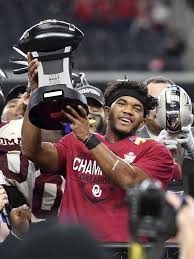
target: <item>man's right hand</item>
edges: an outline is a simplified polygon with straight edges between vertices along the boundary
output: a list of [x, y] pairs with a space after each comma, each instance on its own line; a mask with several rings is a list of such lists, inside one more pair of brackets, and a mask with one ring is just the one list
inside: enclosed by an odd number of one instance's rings
[[177, 195], [173, 193], [167, 192], [166, 195], [166, 199], [174, 208], [177, 212], [176, 219], [177, 226], [178, 228], [178, 234], [177, 238], [180, 243], [180, 249], [181, 253], [180, 258], [183, 259], [193, 259], [194, 257], [194, 245], [193, 247], [194, 241], [194, 234], [193, 227], [192, 227], [194, 223], [194, 201], [192, 197], [186, 197], [186, 204], [182, 205], [181, 199]]
[[177, 136], [177, 140], [180, 145], [186, 150], [192, 159], [193, 161], [194, 159], [194, 139], [191, 129], [191, 127], [189, 126], [185, 127], [182, 127], [181, 131]]
[[182, 156], [181, 150], [181, 146], [178, 142], [177, 139], [165, 130], [162, 130], [159, 135], [158, 137], [158, 141], [162, 144], [166, 146], [170, 151], [174, 160], [178, 165], [182, 166], [183, 157]]
[[159, 142], [164, 145], [170, 150], [173, 151], [171, 150], [176, 150], [178, 147], [178, 143], [177, 139], [172, 137], [166, 130], [162, 130], [159, 135], [158, 138]]
[[27, 233], [29, 230], [31, 218], [31, 211], [29, 207], [25, 204], [21, 206], [16, 208], [13, 208], [10, 213], [10, 216], [12, 228], [12, 232], [18, 236], [19, 237], [23, 236], [23, 234]]
[[38, 72], [37, 68], [39, 64], [39, 62], [37, 58], [33, 59], [31, 54], [29, 51], [27, 55], [28, 63], [28, 78], [30, 85], [32, 91], [38, 88]]

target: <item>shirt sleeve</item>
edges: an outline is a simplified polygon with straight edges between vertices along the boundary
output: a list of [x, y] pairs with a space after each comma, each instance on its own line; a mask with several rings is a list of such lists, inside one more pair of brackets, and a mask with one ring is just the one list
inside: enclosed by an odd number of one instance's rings
[[157, 179], [157, 180], [161, 181], [162, 184], [165, 189], [168, 185], [169, 181], [172, 179], [173, 175], [174, 166], [174, 162], [170, 152], [165, 146], [158, 142], [153, 140], [149, 140], [143, 145], [146, 145], [145, 151], [141, 153], [141, 156], [137, 157], [132, 166], [136, 166], [140, 168], [151, 178]]
[[60, 142], [54, 143], [53, 143], [57, 150], [58, 154], [58, 171], [65, 171], [66, 169], [66, 164], [68, 149], [68, 145], [70, 134], [69, 134], [65, 136], [58, 141]]

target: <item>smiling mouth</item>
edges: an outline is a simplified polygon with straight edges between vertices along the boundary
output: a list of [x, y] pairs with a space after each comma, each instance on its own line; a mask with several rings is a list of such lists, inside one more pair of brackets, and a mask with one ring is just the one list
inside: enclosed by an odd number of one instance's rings
[[119, 120], [123, 123], [121, 124], [124, 124], [128, 125], [132, 123], [133, 122], [129, 119], [125, 118], [120, 118]]

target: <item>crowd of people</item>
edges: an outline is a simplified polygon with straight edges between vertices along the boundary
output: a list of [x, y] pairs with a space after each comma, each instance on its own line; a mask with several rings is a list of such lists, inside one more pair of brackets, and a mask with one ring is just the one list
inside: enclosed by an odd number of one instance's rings
[[[187, 45], [182, 33], [175, 25], [173, 11], [171, 4], [172, 1], [164, 0], [108, 0], [104, 1], [100, 0], [95, 0], [91, 1], [85, 0], [58, 0], [56, 3], [51, 0], [44, 0], [40, 3], [38, 0], [34, 0], [30, 5], [24, 0], [18, 0], [20, 1], [10, 2], [6, 5], [2, 5], [0, 10], [2, 18], [1, 28], [4, 39], [0, 48], [2, 66], [12, 69], [14, 67], [7, 63], [7, 53], [13, 56], [12, 47], [19, 39], [18, 35], [41, 20], [52, 18], [63, 20], [74, 23], [83, 30], [85, 36], [85, 40], [80, 48], [76, 63], [78, 69], [87, 70], [150, 70], [154, 71], [183, 70], [184, 67], [182, 63]], [[9, 16], [13, 16], [14, 22], [10, 22]], [[24, 10], [21, 16], [16, 15], [22, 10]], [[30, 16], [33, 12], [33, 17]]]
[[[81, 47], [77, 60], [78, 66], [85, 70], [147, 70], [156, 71], [183, 70], [182, 58], [186, 47], [185, 42], [172, 20], [173, 10], [170, 1], [156, 0], [158, 1], [142, 0], [138, 1], [130, 0], [112, 0], [104, 1], [98, 0], [94, 1], [78, 0], [71, 4], [74, 6], [71, 9], [74, 19], [85, 34], [86, 40]], [[105, 42], [109, 42], [108, 48]], [[106, 61], [111, 59], [111, 63]]]

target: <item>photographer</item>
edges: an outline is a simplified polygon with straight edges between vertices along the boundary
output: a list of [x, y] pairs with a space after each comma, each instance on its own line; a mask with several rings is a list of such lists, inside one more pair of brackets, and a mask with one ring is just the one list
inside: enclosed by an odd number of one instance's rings
[[0, 185], [0, 252], [1, 256], [5, 255], [7, 259], [11, 257], [10, 256], [14, 255], [17, 250], [18, 249], [20, 240], [23, 239], [24, 235], [29, 232], [31, 217], [31, 211], [27, 205], [25, 204], [16, 208], [12, 208], [10, 212], [9, 212], [7, 206], [6, 208], [11, 226], [7, 226], [7, 222], [5, 219], [5, 215], [3, 210], [5, 206], [9, 204], [8, 197], [6, 192], [2, 185]]
[[[31, 218], [31, 212], [29, 208], [26, 204], [23, 204], [23, 205], [16, 208], [11, 208], [11, 210], [9, 214], [11, 226], [11, 234], [20, 239], [23, 235], [24, 234], [28, 232]], [[5, 221], [3, 212], [2, 211], [4, 207], [8, 204], [9, 204], [8, 197], [6, 192], [2, 185], [0, 185], [0, 219], [1, 217], [0, 224], [0, 234], [1, 238], [0, 242], [4, 241], [4, 240], [10, 233], [10, 231], [7, 226]]]
[[178, 235], [177, 237], [180, 244], [180, 258], [178, 259], [193, 259], [194, 257], [194, 232], [192, 227], [194, 223], [194, 202], [193, 198], [189, 197], [190, 196], [186, 197], [186, 204], [182, 206], [181, 207], [181, 202], [180, 198], [176, 195], [172, 193], [167, 192], [166, 194], [166, 198], [169, 203], [177, 210], [176, 222], [178, 227]]

